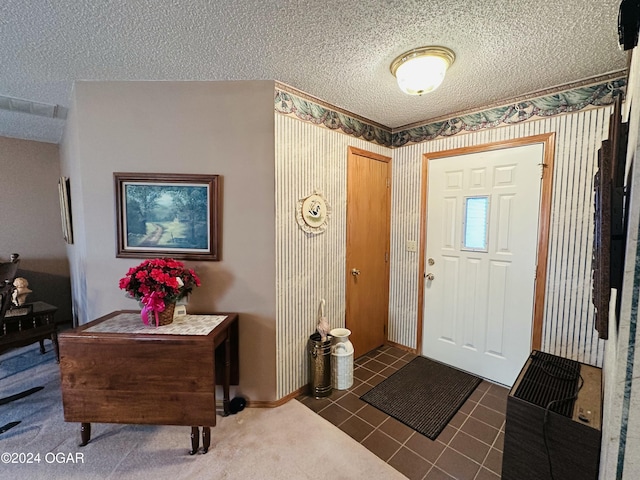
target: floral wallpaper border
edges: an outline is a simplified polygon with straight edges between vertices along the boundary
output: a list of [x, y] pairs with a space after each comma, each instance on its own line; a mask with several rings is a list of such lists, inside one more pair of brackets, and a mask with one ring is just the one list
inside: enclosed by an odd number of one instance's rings
[[578, 111], [590, 106], [602, 106], [612, 104], [616, 96], [624, 95], [627, 83], [626, 78], [620, 78], [573, 89], [482, 111], [396, 131], [364, 121], [346, 113], [319, 104], [312, 100], [277, 87], [275, 91], [275, 111], [281, 114], [294, 116], [299, 119], [334, 130], [339, 130], [346, 134], [388, 147], [400, 147], [408, 144], [429, 141], [439, 137], [451, 136], [464, 131], [477, 131], [482, 129], [496, 127], [502, 124], [513, 124], [525, 121], [535, 116], [545, 117]]
[[286, 115], [295, 115], [298, 119], [334, 130], [341, 130], [343, 133], [388, 147], [392, 146], [392, 133], [390, 129], [372, 125], [350, 115], [318, 104], [309, 99], [304, 98], [276, 87], [275, 92], [275, 110], [279, 113]]
[[595, 85], [582, 87], [562, 92], [483, 111], [411, 128], [404, 130], [393, 132], [393, 147], [400, 147], [410, 143], [417, 143], [432, 140], [440, 136], [446, 137], [454, 135], [463, 131], [475, 131], [483, 129], [496, 127], [502, 124], [513, 124], [525, 121], [535, 116], [545, 117], [578, 111], [589, 106], [602, 106], [612, 104], [616, 96], [620, 95], [624, 96], [626, 84], [626, 79], [622, 78]]

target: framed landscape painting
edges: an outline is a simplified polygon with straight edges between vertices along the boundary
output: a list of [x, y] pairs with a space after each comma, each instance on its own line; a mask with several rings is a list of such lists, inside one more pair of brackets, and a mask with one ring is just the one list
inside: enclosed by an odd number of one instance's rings
[[171, 257], [176, 259], [197, 260], [219, 260], [219, 218], [218, 214], [219, 194], [219, 175], [120, 173], [114, 173], [117, 220], [117, 257], [137, 258]]

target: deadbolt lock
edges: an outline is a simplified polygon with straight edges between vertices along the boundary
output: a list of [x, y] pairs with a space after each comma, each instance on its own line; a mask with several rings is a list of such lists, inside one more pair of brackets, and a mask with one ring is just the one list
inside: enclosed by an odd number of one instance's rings
[[431, 266], [433, 266], [435, 264], [435, 260], [433, 258], [429, 258], [428, 260], [428, 264]]

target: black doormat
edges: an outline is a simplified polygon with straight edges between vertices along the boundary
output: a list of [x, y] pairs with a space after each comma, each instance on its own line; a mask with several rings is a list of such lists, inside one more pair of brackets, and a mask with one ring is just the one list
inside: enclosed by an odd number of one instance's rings
[[461, 371], [424, 357], [418, 357], [359, 398], [361, 399], [431, 439], [435, 439], [482, 380], [478, 377]]

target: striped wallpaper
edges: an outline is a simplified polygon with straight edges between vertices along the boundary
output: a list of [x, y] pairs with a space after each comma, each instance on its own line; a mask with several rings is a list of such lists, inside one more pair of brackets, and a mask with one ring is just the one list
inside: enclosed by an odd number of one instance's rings
[[[556, 150], [546, 299], [542, 350], [601, 367], [605, 347], [593, 327], [594, 315], [591, 299], [591, 260], [593, 205], [593, 177], [600, 142], [606, 138], [611, 107], [601, 107], [443, 138], [392, 149], [275, 112], [276, 156], [276, 226], [277, 310], [276, 314], [277, 348], [277, 395], [279, 399], [308, 383], [307, 339], [315, 330], [320, 300], [325, 299], [331, 328], [344, 326], [345, 302], [346, 180], [347, 147], [352, 146], [392, 157], [391, 264], [388, 337], [390, 341], [416, 349], [419, 253], [406, 251], [406, 240], [419, 240], [421, 176], [422, 154], [552, 132], [556, 132]], [[297, 225], [295, 218], [297, 201], [315, 192], [322, 192], [331, 208], [327, 231], [319, 235], [306, 234]]]
[[[326, 314], [332, 328], [345, 327], [346, 196], [347, 148], [351, 146], [388, 156], [392, 153], [391, 149], [332, 130], [275, 113], [276, 153], [276, 273], [277, 397], [281, 398], [309, 382], [307, 350], [308, 337], [315, 332], [321, 298], [326, 300]], [[300, 229], [296, 222], [297, 201], [308, 196], [315, 191], [322, 193], [331, 209], [326, 231], [318, 235], [307, 234]]]

